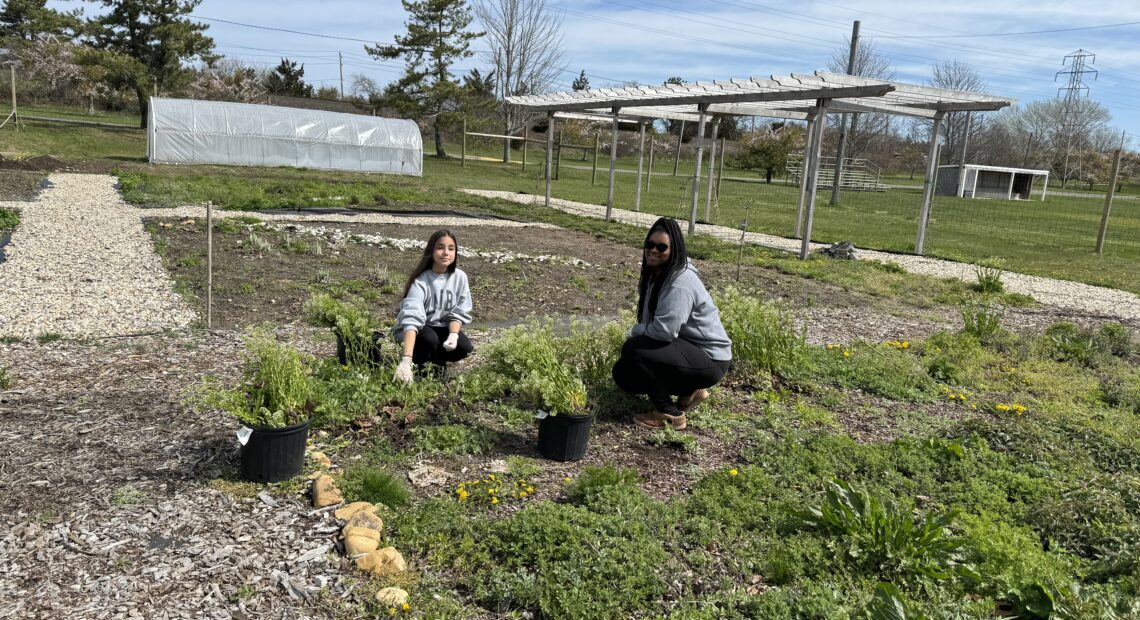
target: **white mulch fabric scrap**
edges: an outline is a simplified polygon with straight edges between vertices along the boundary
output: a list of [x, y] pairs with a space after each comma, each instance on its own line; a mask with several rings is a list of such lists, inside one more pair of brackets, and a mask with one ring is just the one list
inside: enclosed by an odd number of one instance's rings
[[[1057, 279], [1007, 272], [1001, 276], [1006, 291], [1028, 295], [1043, 304], [1079, 313], [1134, 320], [1140, 320], [1140, 297], [1130, 292]], [[894, 263], [912, 273], [941, 277], [955, 278], [969, 282], [976, 282], [975, 265], [932, 258], [858, 249], [857, 259]], [[800, 240], [758, 233], [745, 233], [745, 242], [781, 250], [799, 252]], [[577, 215], [599, 218], [605, 218], [606, 207], [552, 198], [551, 205], [560, 210]], [[524, 204], [543, 205], [544, 196], [501, 191], [462, 189], [467, 193], [479, 196], [505, 199]], [[617, 221], [649, 228], [661, 215], [614, 208], [611, 216]], [[696, 233], [710, 235], [732, 242], [739, 242], [741, 230], [717, 225], [697, 224]], [[810, 248], [815, 251], [826, 246], [813, 243]]]
[[131, 334], [187, 326], [196, 316], [178, 295], [153, 248], [151, 236], [144, 230], [138, 210], [126, 205], [115, 189], [113, 177], [99, 175], [53, 174], [50, 178], [51, 185], [33, 202], [2, 203], [20, 211], [21, 222], [3, 249], [7, 259], [0, 264], [0, 336], [33, 337], [48, 334], [74, 336]]

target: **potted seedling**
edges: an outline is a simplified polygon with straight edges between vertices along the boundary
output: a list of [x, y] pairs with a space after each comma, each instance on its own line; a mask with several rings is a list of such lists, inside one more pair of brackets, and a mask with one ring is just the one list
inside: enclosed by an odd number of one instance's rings
[[365, 364], [376, 366], [381, 365], [383, 356], [383, 334], [369, 312], [356, 303], [337, 299], [327, 294], [319, 293], [311, 296], [304, 306], [305, 317], [311, 324], [331, 328], [336, 336], [338, 361], [342, 364], [360, 365]]
[[200, 403], [226, 411], [242, 424], [237, 435], [241, 446], [241, 477], [254, 482], [278, 482], [301, 474], [311, 415], [314, 408], [312, 383], [306, 361], [300, 352], [290, 345], [278, 342], [270, 331], [260, 328], [246, 339], [247, 348], [242, 381], [238, 386], [226, 389], [219, 386], [215, 378], [207, 378], [199, 393]]
[[563, 354], [549, 325], [534, 324], [510, 329], [491, 348], [488, 354], [490, 369], [504, 379], [511, 392], [527, 404], [538, 409], [538, 451], [544, 457], [559, 461], [576, 461], [584, 457], [594, 416], [586, 411], [587, 393], [585, 384]]

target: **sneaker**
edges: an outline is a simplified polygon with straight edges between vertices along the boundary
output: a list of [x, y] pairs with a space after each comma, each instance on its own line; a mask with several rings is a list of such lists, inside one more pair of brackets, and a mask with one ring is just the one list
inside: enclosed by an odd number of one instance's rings
[[667, 414], [655, 411], [636, 415], [632, 418], [636, 425], [653, 430], [658, 430], [670, 425], [675, 430], [684, 430], [687, 426], [687, 421], [684, 413], [680, 413], [676, 415]]
[[681, 411], [686, 411], [694, 408], [710, 396], [710, 392], [706, 389], [701, 388], [686, 396], [678, 398], [677, 405]]

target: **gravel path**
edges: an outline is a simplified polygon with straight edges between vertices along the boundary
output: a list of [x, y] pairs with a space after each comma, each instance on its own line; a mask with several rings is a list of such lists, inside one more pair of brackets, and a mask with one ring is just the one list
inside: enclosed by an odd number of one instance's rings
[[73, 336], [130, 334], [185, 326], [195, 319], [195, 313], [177, 296], [136, 210], [127, 206], [114, 189], [114, 178], [98, 175], [52, 174], [51, 185], [33, 202], [0, 203], [21, 211], [21, 221], [4, 250], [7, 260], [0, 264], [0, 336], [34, 337], [46, 334]]
[[[1063, 280], [1007, 272], [1001, 277], [1007, 291], [1031, 296], [1040, 303], [1083, 314], [1140, 321], [1140, 297], [1130, 292]], [[912, 273], [942, 277], [954, 277], [972, 283], [976, 281], [975, 265], [932, 258], [859, 249], [856, 254], [860, 260], [874, 260], [895, 263]], [[749, 243], [797, 253], [801, 247], [798, 240], [758, 233], [746, 233], [745, 240]], [[563, 211], [587, 217], [604, 218], [606, 207], [552, 198], [551, 205]], [[480, 196], [505, 199], [520, 203], [541, 205], [545, 202], [543, 196], [502, 191], [473, 190], [463, 189], [467, 193]], [[614, 208], [612, 212], [615, 221], [649, 227], [660, 215]], [[697, 233], [710, 235], [733, 242], [740, 240], [740, 230], [717, 225], [697, 224]], [[812, 251], [826, 246], [812, 243]]]

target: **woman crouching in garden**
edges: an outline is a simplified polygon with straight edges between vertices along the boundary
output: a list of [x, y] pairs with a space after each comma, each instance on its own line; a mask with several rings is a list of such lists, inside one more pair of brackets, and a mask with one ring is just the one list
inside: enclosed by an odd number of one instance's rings
[[709, 397], [708, 388], [719, 382], [727, 371], [731, 360], [731, 342], [720, 320], [719, 311], [688, 258], [680, 228], [675, 220], [662, 217], [650, 229], [645, 241], [638, 290], [637, 322], [629, 332], [620, 357], [612, 371], [614, 381], [622, 389], [633, 394], [646, 394], [654, 406], [654, 411], [634, 416], [634, 423], [647, 428], [658, 429], [668, 425], [677, 430], [685, 429], [687, 422], [685, 412]]
[[395, 379], [408, 384], [413, 381], [413, 364], [422, 372], [429, 363], [441, 371], [450, 362], [462, 360], [473, 351], [473, 345], [460, 328], [471, 321], [472, 303], [467, 275], [457, 267], [458, 247], [456, 236], [447, 230], [438, 230], [429, 238], [420, 261], [408, 278], [393, 334], [403, 347], [403, 356], [395, 371]]

